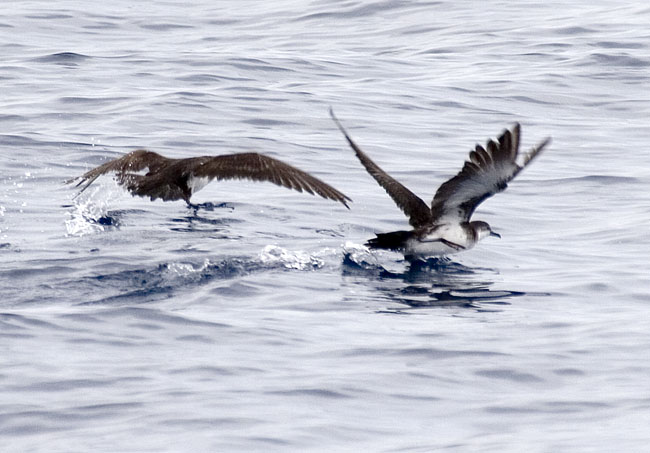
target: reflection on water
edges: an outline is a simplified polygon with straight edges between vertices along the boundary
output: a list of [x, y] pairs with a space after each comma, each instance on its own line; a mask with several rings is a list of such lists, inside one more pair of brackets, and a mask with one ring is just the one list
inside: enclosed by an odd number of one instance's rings
[[[446, 307], [451, 306], [487, 310], [486, 305], [508, 305], [507, 300], [513, 297], [526, 295], [519, 291], [491, 290], [490, 287], [495, 283], [488, 277], [498, 274], [498, 270], [487, 268], [473, 268], [454, 262], [447, 258], [432, 259], [414, 262], [402, 261], [403, 270], [389, 270], [380, 264], [369, 252], [361, 253], [357, 251], [345, 252], [343, 263], [343, 275], [361, 277], [364, 285], [371, 284], [376, 291], [380, 293], [383, 299], [403, 304], [411, 308]], [[400, 312], [403, 310], [391, 310], [391, 312]]]
[[[171, 219], [175, 226], [170, 227], [170, 231], [186, 232], [209, 231], [217, 232], [226, 230], [228, 226], [234, 223], [241, 223], [242, 221], [231, 216], [215, 217], [201, 215], [198, 210], [193, 209], [189, 214]], [[224, 234], [221, 238], [226, 239], [230, 238], [229, 234]]]

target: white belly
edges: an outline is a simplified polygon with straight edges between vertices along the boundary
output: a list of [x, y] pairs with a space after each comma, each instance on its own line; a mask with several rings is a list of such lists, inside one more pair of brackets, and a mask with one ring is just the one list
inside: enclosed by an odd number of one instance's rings
[[423, 258], [447, 255], [457, 253], [461, 251], [448, 246], [442, 242], [438, 241], [434, 242], [423, 242], [411, 239], [407, 243], [405, 249], [404, 254], [408, 256], [414, 256], [419, 258]]
[[205, 177], [198, 177], [190, 176], [187, 183], [188, 187], [191, 191], [192, 194], [196, 193], [208, 184], [211, 180], [211, 178]]
[[424, 237], [409, 239], [406, 244], [405, 251], [405, 255], [410, 255], [422, 258], [453, 254], [470, 249], [475, 245], [475, 241], [471, 241], [465, 230], [458, 225], [448, 226], [444, 225], [439, 227]]

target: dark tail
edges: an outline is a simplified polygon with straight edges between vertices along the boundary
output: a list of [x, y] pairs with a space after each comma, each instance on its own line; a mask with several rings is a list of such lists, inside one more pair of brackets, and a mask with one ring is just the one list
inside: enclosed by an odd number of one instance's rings
[[395, 231], [395, 232], [376, 234], [376, 238], [369, 240], [365, 245], [371, 248], [400, 251], [404, 248], [408, 239], [412, 237], [413, 233], [412, 231]]

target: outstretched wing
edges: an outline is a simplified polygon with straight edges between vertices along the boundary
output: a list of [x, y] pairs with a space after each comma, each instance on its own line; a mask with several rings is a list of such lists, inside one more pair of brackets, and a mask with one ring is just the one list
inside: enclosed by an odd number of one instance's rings
[[125, 183], [124, 179], [128, 173], [137, 173], [147, 168], [151, 173], [166, 164], [171, 160], [154, 152], [141, 149], [125, 155], [120, 158], [110, 161], [91, 170], [79, 177], [71, 179], [65, 182], [69, 184], [78, 180], [76, 187], [82, 186], [79, 192], [79, 194], [86, 190], [99, 176], [112, 172], [117, 173], [119, 183]]
[[384, 171], [367, 156], [351, 138], [334, 114], [333, 110], [330, 108], [330, 115], [349, 143], [359, 160], [369, 173], [389, 195], [397, 205], [409, 218], [409, 223], [415, 228], [429, 224], [431, 220], [431, 211], [424, 201], [399, 182], [393, 178]]
[[[184, 199], [188, 204], [192, 193], [211, 180], [236, 179], [248, 179], [258, 181], [269, 181], [282, 186], [302, 192], [315, 193], [325, 198], [340, 202], [349, 208], [347, 204], [351, 199], [331, 186], [307, 173], [273, 158], [255, 153], [247, 153], [216, 156], [209, 156], [181, 159], [170, 159], [146, 150], [137, 150], [118, 159], [106, 163], [78, 177], [65, 182], [72, 183], [78, 179], [77, 187], [83, 185], [79, 193], [83, 192], [101, 175], [113, 172], [117, 174], [117, 181], [134, 195], [149, 197], [153, 200], [160, 198], [166, 201]], [[149, 169], [146, 174], [137, 174], [145, 169]]]
[[256, 181], [267, 181], [291, 189], [312, 194], [317, 194], [324, 198], [340, 202], [349, 209], [347, 202], [352, 200], [328, 184], [309, 174], [277, 159], [257, 153], [242, 153], [228, 155], [199, 157], [182, 160], [177, 164], [184, 167], [182, 173], [192, 178], [206, 178], [210, 180], [246, 179]]
[[496, 142], [490, 139], [485, 148], [479, 145], [469, 154], [469, 159], [458, 174], [440, 186], [433, 199], [431, 209], [433, 217], [439, 224], [443, 221], [460, 222], [468, 221], [478, 205], [488, 198], [506, 189], [508, 183], [540, 153], [551, 141], [547, 138], [526, 154], [519, 165], [517, 161], [520, 139], [520, 124], [515, 124], [511, 130], [505, 130]]

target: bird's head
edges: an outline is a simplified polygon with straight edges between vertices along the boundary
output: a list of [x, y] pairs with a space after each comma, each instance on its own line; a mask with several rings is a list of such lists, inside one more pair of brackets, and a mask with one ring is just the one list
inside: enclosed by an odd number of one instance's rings
[[488, 223], [481, 221], [474, 221], [469, 223], [473, 228], [477, 236], [477, 240], [480, 240], [484, 238], [489, 236], [493, 236], [501, 239], [501, 235], [493, 231]]

